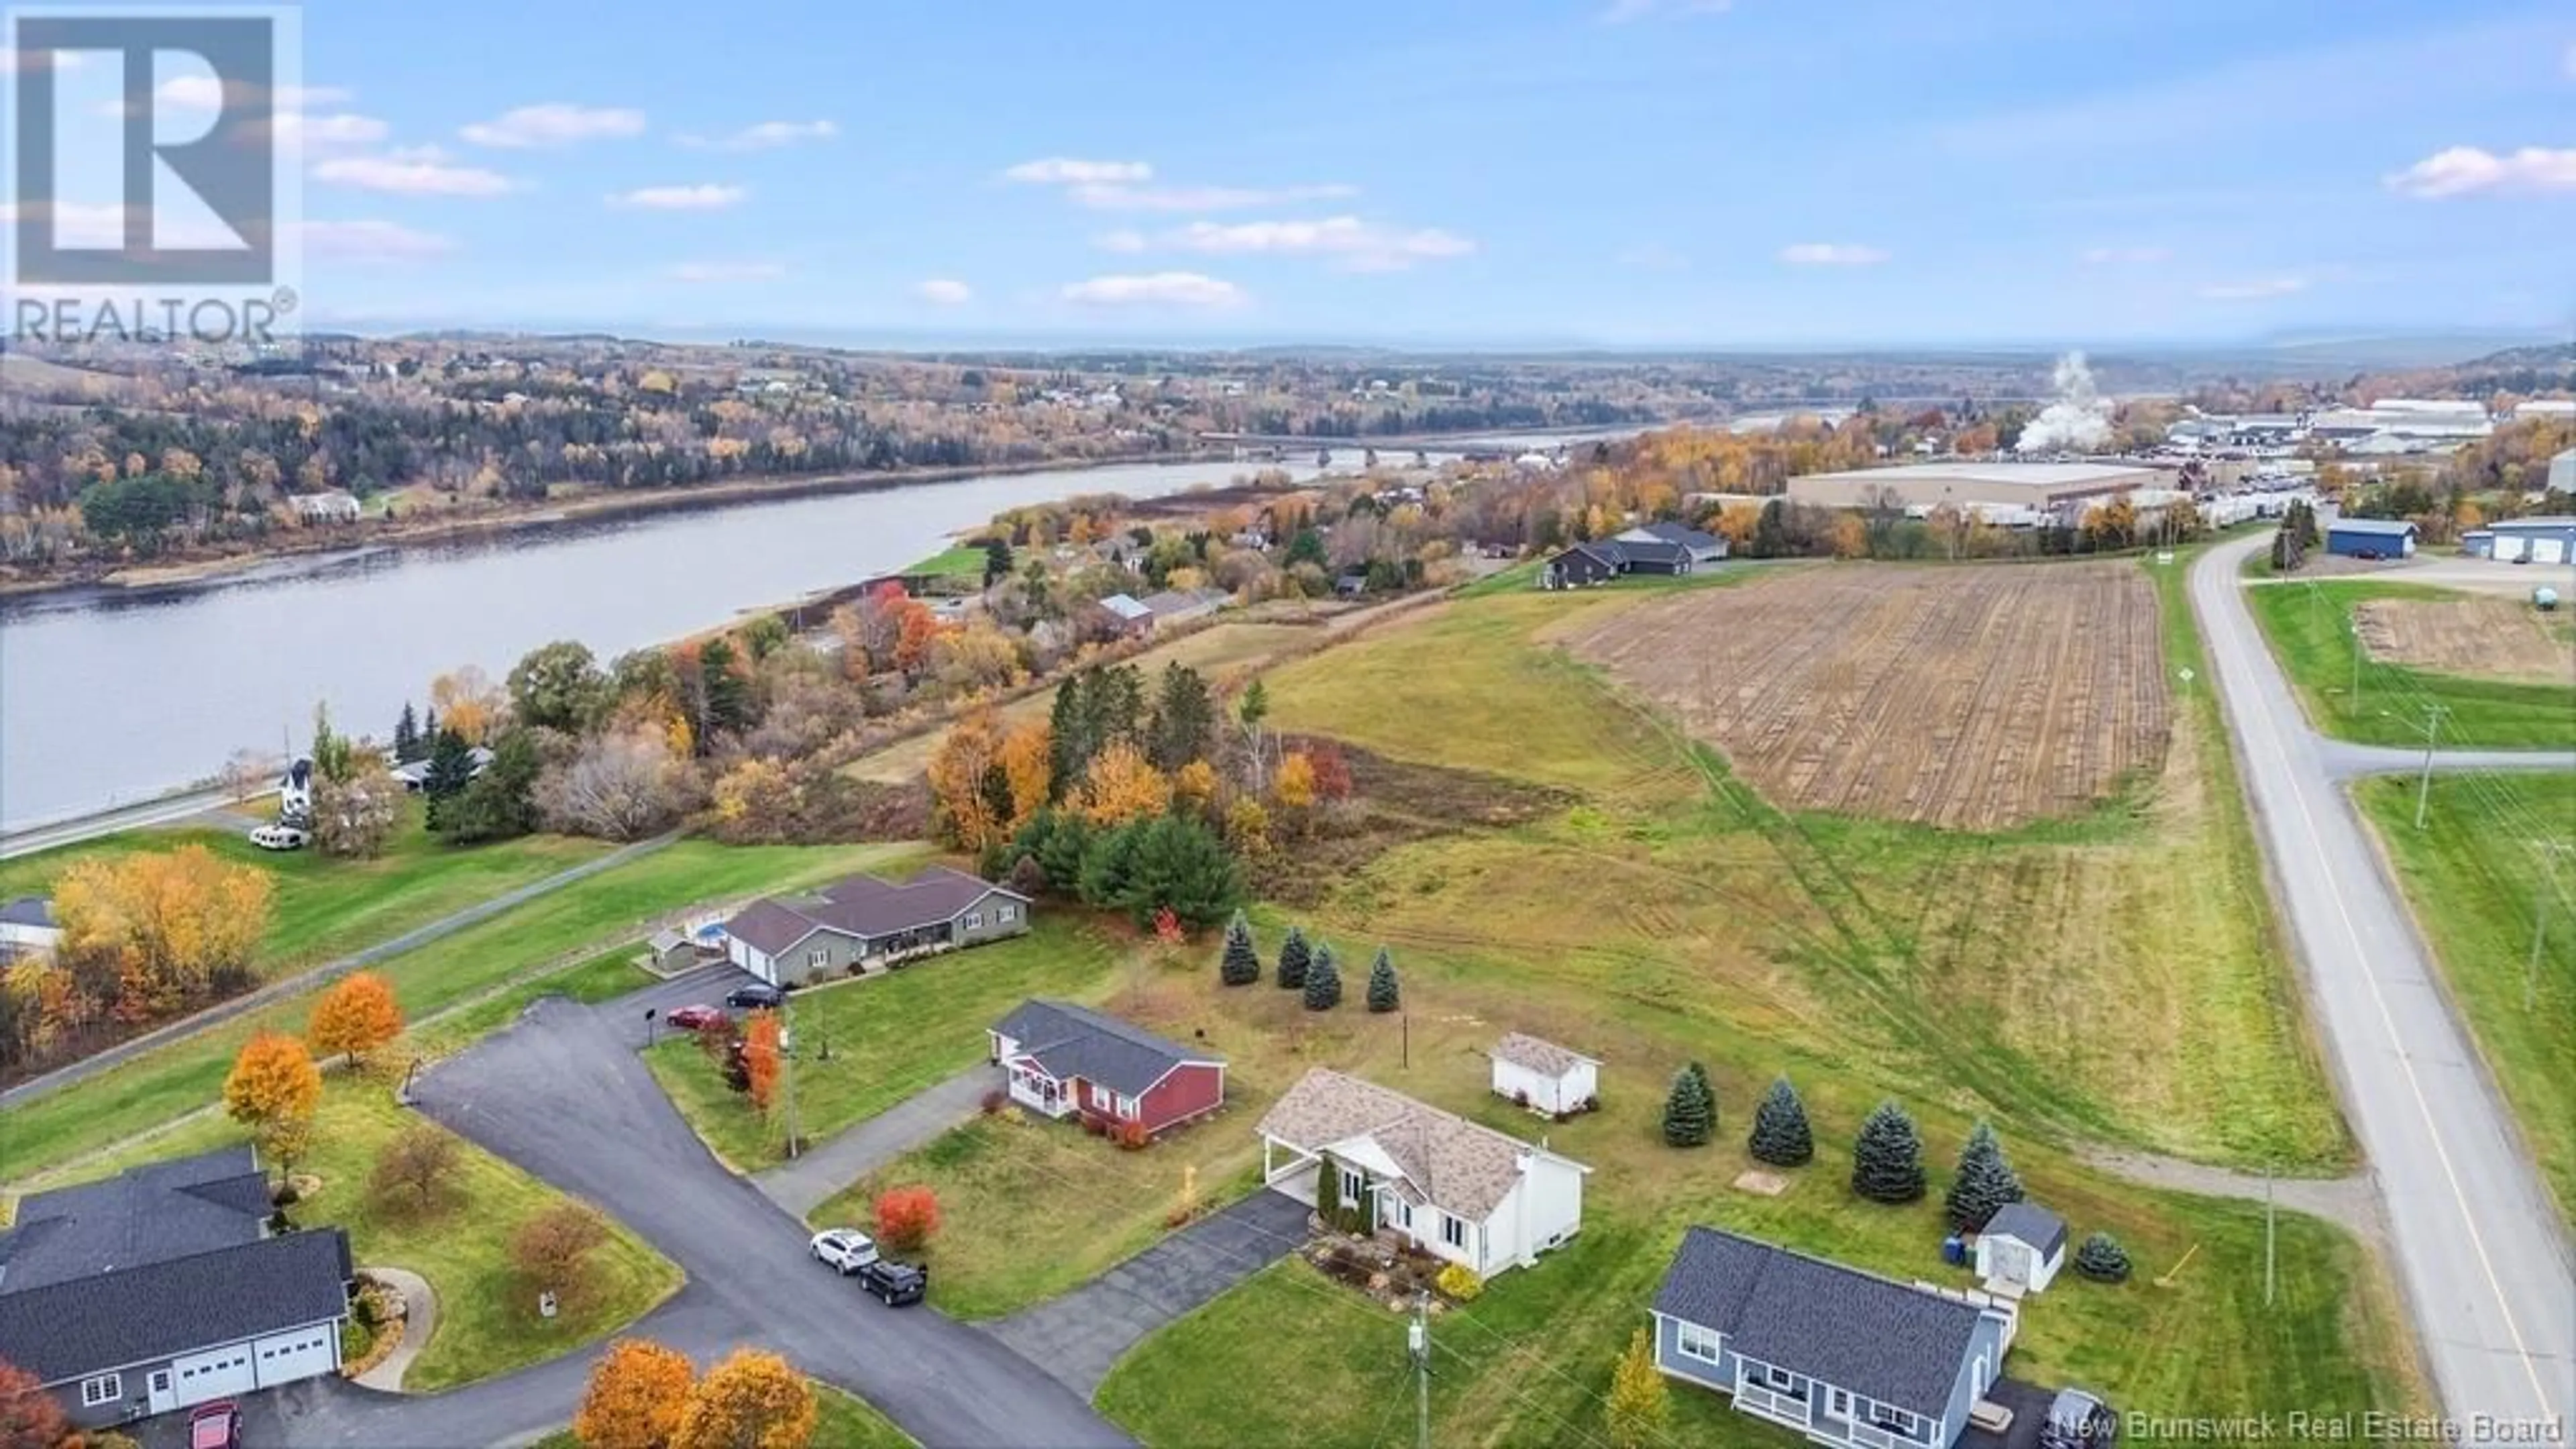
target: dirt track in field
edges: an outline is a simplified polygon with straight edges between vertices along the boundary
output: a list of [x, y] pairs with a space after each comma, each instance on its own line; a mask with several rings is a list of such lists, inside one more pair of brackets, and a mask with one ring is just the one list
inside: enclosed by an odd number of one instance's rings
[[2560, 683], [2576, 677], [2576, 648], [2553, 637], [2537, 615], [2522, 602], [2498, 597], [2471, 597], [2456, 599], [2378, 599], [2361, 601], [2354, 608], [2355, 625], [2365, 648], [2373, 660], [2464, 676]]
[[1674, 713], [1694, 734], [1723, 750], [1740, 773], [1782, 807], [1874, 816], [1960, 829], [1993, 830], [2080, 811], [2110, 794], [2127, 774], [2161, 768], [2170, 732], [2156, 596], [2144, 573], [2125, 563], [1923, 568], [1857, 565], [1790, 570], [1736, 587], [1685, 592], [1604, 618], [1565, 639], [1571, 650]]

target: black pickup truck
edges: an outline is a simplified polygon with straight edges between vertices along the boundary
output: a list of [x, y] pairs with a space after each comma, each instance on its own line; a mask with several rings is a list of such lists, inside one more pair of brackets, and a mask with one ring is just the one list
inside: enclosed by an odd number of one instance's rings
[[891, 1308], [920, 1302], [927, 1292], [927, 1268], [880, 1258], [861, 1267], [856, 1274], [863, 1289]]

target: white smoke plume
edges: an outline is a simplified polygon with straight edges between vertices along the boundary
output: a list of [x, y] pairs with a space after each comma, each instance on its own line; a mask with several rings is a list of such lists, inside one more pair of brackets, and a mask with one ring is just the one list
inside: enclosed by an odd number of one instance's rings
[[2080, 452], [2099, 450], [2110, 441], [2112, 404], [2101, 396], [2082, 352], [2072, 352], [2058, 359], [2052, 373], [2055, 399], [2024, 428], [2016, 444], [2017, 451], [2028, 453]]

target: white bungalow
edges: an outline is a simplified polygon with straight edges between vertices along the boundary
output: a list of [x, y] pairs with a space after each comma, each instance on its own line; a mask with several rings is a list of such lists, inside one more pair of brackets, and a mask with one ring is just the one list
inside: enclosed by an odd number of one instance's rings
[[1584, 1110], [1597, 1099], [1598, 1061], [1528, 1034], [1516, 1032], [1503, 1036], [1488, 1053], [1492, 1068], [1491, 1085], [1493, 1093], [1551, 1117]]

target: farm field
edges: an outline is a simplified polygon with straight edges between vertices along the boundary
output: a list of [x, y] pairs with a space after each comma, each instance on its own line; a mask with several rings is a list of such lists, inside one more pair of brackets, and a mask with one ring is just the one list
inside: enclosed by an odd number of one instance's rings
[[[2395, 777], [2357, 781], [2354, 796], [2394, 866], [2449, 987], [2521, 1126], [2561, 1212], [2576, 1223], [2576, 1078], [2566, 1067], [2576, 1056], [2576, 835], [2576, 774], [2435, 775], [2423, 830], [2414, 829], [2415, 783]], [[2564, 845], [2553, 863], [2531, 844], [2554, 833]], [[2536, 909], [2545, 909], [2538, 955], [2533, 954]]]
[[2354, 604], [2353, 617], [2366, 654], [2374, 661], [2456, 675], [2550, 684], [2576, 683], [2576, 644], [2551, 630], [2545, 616], [2523, 603], [2488, 594], [2445, 598], [2369, 598]]
[[[909, 861], [917, 852], [906, 846], [790, 847], [727, 847], [691, 839], [638, 858], [375, 967], [393, 985], [407, 1020], [420, 1018], [556, 963], [571, 967], [665, 913]], [[212, 1104], [240, 1044], [260, 1030], [302, 1031], [313, 1003], [291, 999], [122, 1063], [77, 1087], [12, 1109], [0, 1138], [0, 1181], [12, 1181], [97, 1151]]]
[[2312, 725], [2325, 734], [2362, 743], [2419, 747], [2424, 743], [2427, 706], [2441, 706], [2440, 742], [2455, 747], [2576, 747], [2576, 678], [2562, 674], [2556, 682], [2479, 677], [2381, 660], [2356, 650], [2356, 608], [2370, 603], [2455, 603], [2464, 595], [2417, 585], [2374, 582], [2313, 582], [2260, 585], [2246, 589], [2249, 607], [2302, 700]]
[[1859, 566], [1766, 575], [1738, 588], [1685, 593], [1588, 619], [1561, 637], [1576, 658], [1603, 667], [1617, 683], [1669, 712], [1690, 732], [1723, 750], [1741, 776], [1781, 807], [1872, 816], [1954, 829], [1997, 830], [2086, 810], [2134, 777], [2152, 777], [2167, 747], [2168, 709], [2152, 589], [2142, 570], [2124, 563], [1926, 568]]

